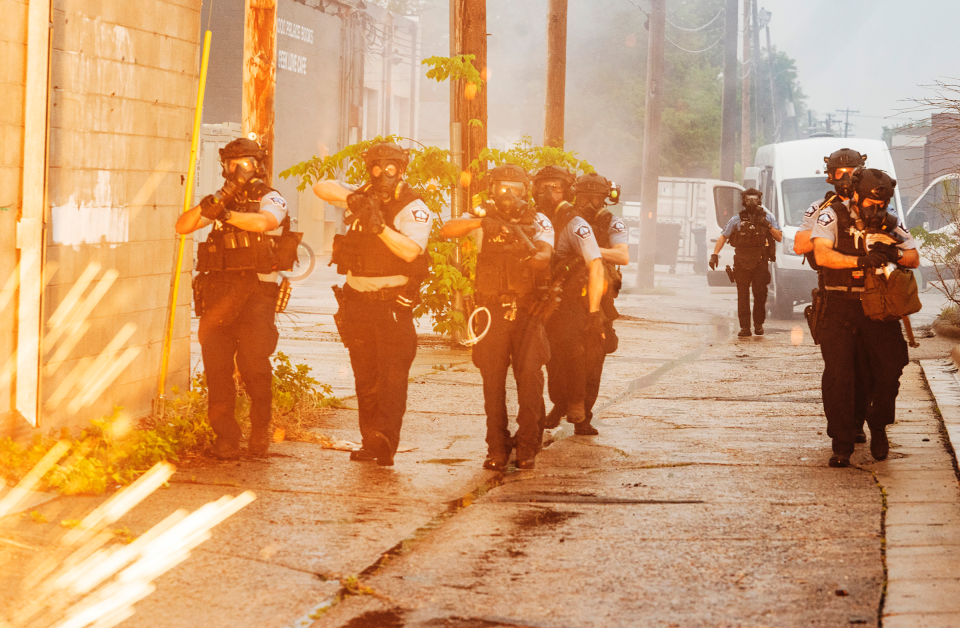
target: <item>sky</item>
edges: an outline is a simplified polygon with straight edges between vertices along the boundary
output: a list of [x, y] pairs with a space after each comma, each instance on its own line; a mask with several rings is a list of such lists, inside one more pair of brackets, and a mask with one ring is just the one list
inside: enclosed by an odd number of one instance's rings
[[933, 90], [922, 88], [937, 79], [953, 77], [960, 84], [960, 0], [758, 0], [758, 6], [771, 12], [770, 28], [772, 44], [796, 60], [800, 82], [808, 98], [808, 106], [821, 115], [843, 109], [859, 110], [859, 115], [851, 115], [851, 136], [880, 139], [883, 127], [928, 117], [929, 113], [906, 113], [901, 110], [912, 106], [908, 99], [934, 96]]

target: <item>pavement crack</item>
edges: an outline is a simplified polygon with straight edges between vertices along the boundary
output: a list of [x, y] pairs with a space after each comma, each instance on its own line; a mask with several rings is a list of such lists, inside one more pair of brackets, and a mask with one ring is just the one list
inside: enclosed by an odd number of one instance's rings
[[260, 558], [256, 558], [228, 552], [219, 551], [212, 549], [202, 547], [198, 547], [192, 551], [203, 552], [214, 555], [229, 557], [271, 566], [281, 568], [287, 570], [314, 576], [323, 581], [338, 579], [335, 574], [331, 574], [302, 569]]

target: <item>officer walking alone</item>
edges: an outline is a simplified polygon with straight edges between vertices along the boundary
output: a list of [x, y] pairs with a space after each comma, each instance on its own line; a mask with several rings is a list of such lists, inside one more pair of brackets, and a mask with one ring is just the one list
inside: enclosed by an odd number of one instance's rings
[[614, 303], [622, 285], [622, 276], [619, 266], [629, 264], [628, 233], [622, 220], [607, 209], [607, 205], [616, 205], [619, 201], [619, 188], [598, 173], [589, 173], [578, 178], [575, 185], [575, 207], [579, 215], [590, 224], [600, 248], [606, 286], [601, 302], [605, 320], [603, 350], [586, 376], [585, 420], [575, 425], [575, 435], [596, 435], [600, 432], [592, 425], [593, 409], [598, 396], [606, 354], [615, 352], [619, 343], [612, 323], [619, 316]]
[[508, 464], [511, 448], [506, 402], [506, 379], [508, 368], [512, 365], [519, 403], [518, 428], [515, 438], [517, 453], [516, 464], [519, 469], [533, 469], [542, 438], [541, 419], [545, 412], [543, 397], [544, 378], [542, 369], [549, 356], [549, 347], [542, 321], [534, 312], [541, 288], [548, 282], [554, 234], [550, 221], [526, 202], [529, 192], [529, 176], [517, 165], [500, 165], [488, 173], [492, 200], [468, 216], [448, 221], [439, 232], [442, 237], [462, 237], [479, 228], [482, 232], [476, 269], [475, 293], [477, 306], [486, 309], [475, 317], [489, 321], [489, 328], [473, 348], [473, 363], [479, 368], [483, 381], [485, 411], [487, 420], [486, 438], [488, 453], [483, 465], [488, 470], [504, 470]]
[[551, 356], [547, 364], [549, 394], [553, 407], [545, 419], [545, 428], [556, 428], [563, 417], [575, 425], [586, 420], [587, 376], [602, 358], [605, 321], [600, 310], [604, 278], [601, 251], [590, 225], [578, 215], [574, 206], [568, 201], [573, 200], [575, 178], [567, 169], [557, 166], [546, 166], [534, 176], [534, 188], [538, 210], [551, 220], [555, 231], [556, 244], [553, 262], [553, 281], [562, 283], [561, 302], [547, 322], [547, 334], [550, 342]]
[[286, 202], [280, 194], [265, 184], [264, 152], [256, 141], [244, 138], [229, 142], [219, 153], [225, 185], [217, 193], [204, 197], [199, 204], [181, 215], [176, 224], [178, 234], [188, 234], [213, 223], [209, 238], [198, 247], [198, 276], [194, 279], [196, 308], [200, 317], [198, 334], [209, 394], [208, 419], [217, 439], [209, 454], [221, 459], [237, 459], [240, 454], [241, 431], [235, 419], [236, 392], [234, 378], [235, 364], [241, 375], [244, 388], [251, 400], [248, 452], [262, 456], [269, 448], [272, 405], [272, 370], [270, 358], [279, 340], [275, 320], [279, 289], [277, 280], [280, 267], [274, 239], [265, 234], [278, 228], [287, 218]]
[[352, 461], [376, 461], [379, 466], [393, 466], [406, 406], [409, 371], [417, 351], [417, 339], [412, 310], [418, 300], [420, 285], [428, 270], [426, 250], [432, 225], [430, 212], [422, 200], [402, 178], [409, 162], [407, 152], [394, 143], [373, 144], [362, 156], [371, 181], [356, 189], [332, 180], [318, 182], [313, 189], [320, 199], [345, 207], [344, 221], [350, 226], [346, 234], [336, 236], [332, 261], [346, 278], [342, 294], [335, 288], [340, 306], [336, 319], [342, 340], [349, 351], [357, 395], [362, 446], [350, 455]]
[[775, 250], [773, 240], [779, 242], [782, 238], [782, 233], [775, 217], [761, 206], [762, 193], [752, 188], [741, 193], [743, 209], [729, 220], [717, 242], [709, 263], [710, 269], [716, 269], [719, 262], [718, 256], [728, 238], [735, 249], [733, 275], [736, 281], [738, 296], [738, 316], [741, 329], [738, 337], [751, 337], [750, 291], [752, 286], [754, 300], [753, 309], [754, 334], [763, 335], [766, 312], [767, 287], [771, 279], [768, 262], [774, 260]]
[[[826, 306], [820, 331], [824, 370], [822, 378], [822, 397], [833, 451], [829, 467], [847, 467], [854, 449], [856, 431], [855, 402], [850, 392], [854, 388], [856, 363], [860, 352], [865, 352], [873, 383], [866, 420], [871, 432], [870, 449], [874, 459], [883, 460], [888, 456], [889, 445], [885, 430], [895, 419], [895, 406], [903, 367], [908, 363], [908, 350], [898, 320], [880, 321], [865, 316], [861, 298], [865, 289], [865, 274], [878, 272], [890, 262], [908, 268], [919, 266], [919, 254], [911, 237], [886, 209], [897, 182], [878, 169], [857, 169], [852, 178], [854, 197], [848, 206], [837, 200], [821, 211], [811, 235], [817, 263], [822, 269], [826, 295]], [[868, 247], [867, 234], [884, 226], [899, 243], [875, 242]]]

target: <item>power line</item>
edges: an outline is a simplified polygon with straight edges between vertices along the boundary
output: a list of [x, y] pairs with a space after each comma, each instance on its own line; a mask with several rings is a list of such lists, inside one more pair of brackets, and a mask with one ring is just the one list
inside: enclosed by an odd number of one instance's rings
[[668, 38], [665, 38], [666, 41], [670, 43], [677, 48], [683, 51], [690, 53], [702, 53], [707, 51], [711, 49], [721, 42], [723, 38], [721, 37], [714, 42], [710, 45], [700, 50], [690, 50], [679, 45]]
[[694, 32], [702, 30], [706, 28], [715, 22], [718, 18], [722, 16], [723, 10], [721, 9], [712, 19], [702, 26], [695, 28], [688, 28], [682, 27], [667, 20], [666, 23], [680, 30], [690, 32]]

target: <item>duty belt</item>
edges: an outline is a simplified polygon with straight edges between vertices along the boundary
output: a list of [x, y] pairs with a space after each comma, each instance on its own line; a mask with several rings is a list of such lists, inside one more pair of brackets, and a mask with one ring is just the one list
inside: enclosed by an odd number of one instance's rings
[[344, 296], [348, 299], [354, 300], [375, 301], [392, 301], [402, 294], [406, 286], [389, 287], [374, 291], [358, 291], [348, 285], [344, 287]]
[[864, 292], [865, 289], [863, 287], [849, 286], [825, 286], [825, 289], [829, 291], [844, 292], [853, 292], [857, 293]]
[[831, 297], [828, 298], [838, 298], [850, 300], [860, 300], [862, 294], [865, 288], [859, 287], [829, 286], [825, 286], [825, 289]]

